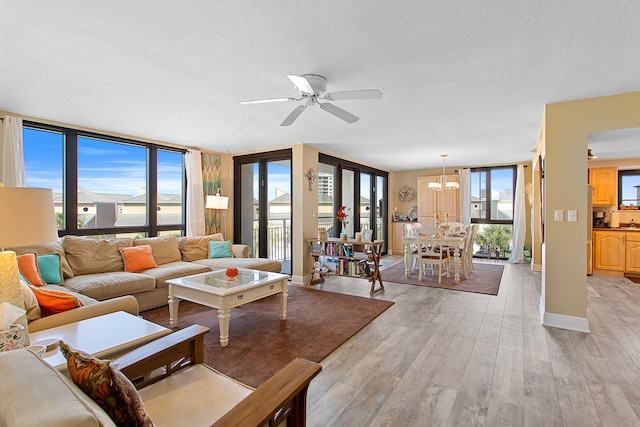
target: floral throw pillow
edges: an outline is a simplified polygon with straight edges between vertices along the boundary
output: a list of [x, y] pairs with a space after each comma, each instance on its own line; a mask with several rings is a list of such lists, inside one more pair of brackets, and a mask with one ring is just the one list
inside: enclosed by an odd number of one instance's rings
[[110, 366], [110, 361], [98, 359], [88, 354], [74, 349], [62, 341], [58, 341], [62, 354], [66, 357], [69, 374], [72, 380], [86, 395], [90, 397], [106, 412], [116, 425], [121, 426], [143, 427], [154, 426], [153, 422], [146, 413], [141, 398], [132, 383], [119, 371]]

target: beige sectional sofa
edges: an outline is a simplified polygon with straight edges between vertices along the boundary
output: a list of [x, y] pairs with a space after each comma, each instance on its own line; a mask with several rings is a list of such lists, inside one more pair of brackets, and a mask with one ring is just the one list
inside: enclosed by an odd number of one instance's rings
[[[59, 254], [64, 279], [60, 286], [83, 296], [100, 301], [132, 294], [136, 298], [140, 312], [167, 304], [168, 290], [166, 280], [218, 269], [224, 269], [231, 266], [276, 272], [281, 271], [281, 262], [262, 258], [249, 258], [250, 249], [247, 245], [231, 244], [231, 251], [233, 256], [229, 258], [208, 258], [209, 240], [222, 240], [222, 235], [215, 234], [210, 236], [188, 237], [165, 236], [149, 238], [116, 238], [99, 240], [88, 237], [64, 236], [59, 242], [11, 249], [19, 255], [24, 253], [49, 254]], [[127, 272], [119, 248], [140, 245], [151, 245], [153, 258], [158, 266], [138, 272]]]

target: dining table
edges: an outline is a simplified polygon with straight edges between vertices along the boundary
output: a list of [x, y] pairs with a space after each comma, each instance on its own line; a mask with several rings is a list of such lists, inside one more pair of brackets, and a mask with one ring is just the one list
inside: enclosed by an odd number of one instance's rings
[[419, 241], [423, 243], [425, 238], [433, 245], [438, 245], [442, 247], [446, 246], [454, 250], [454, 283], [460, 283], [461, 252], [467, 236], [463, 234], [445, 235], [447, 234], [439, 236], [427, 236], [409, 235], [403, 236], [405, 271], [405, 276], [409, 277], [414, 264], [414, 255], [419, 255], [413, 253], [412, 245], [417, 245]]

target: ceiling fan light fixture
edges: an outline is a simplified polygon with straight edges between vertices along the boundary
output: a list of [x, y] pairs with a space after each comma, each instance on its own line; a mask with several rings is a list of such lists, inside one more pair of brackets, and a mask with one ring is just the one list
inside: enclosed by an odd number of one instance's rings
[[293, 101], [302, 101], [305, 103], [297, 107], [287, 116], [280, 126], [290, 126], [300, 115], [306, 107], [316, 106], [334, 116], [350, 124], [357, 122], [359, 118], [343, 109], [325, 101], [329, 100], [334, 101], [360, 99], [380, 99], [384, 96], [381, 91], [377, 89], [342, 91], [337, 92], [325, 93], [327, 85], [327, 79], [322, 76], [314, 74], [305, 74], [300, 76], [294, 75], [286, 75], [300, 94], [300, 98], [283, 98], [261, 99], [242, 101], [237, 102], [241, 105], [267, 103]]
[[598, 158], [598, 156], [593, 154], [591, 149], [588, 149], [587, 159], [590, 160]]

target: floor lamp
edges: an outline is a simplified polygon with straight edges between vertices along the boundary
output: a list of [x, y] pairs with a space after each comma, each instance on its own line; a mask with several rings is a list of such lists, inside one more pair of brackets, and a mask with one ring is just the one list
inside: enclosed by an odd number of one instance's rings
[[222, 196], [220, 188], [218, 188], [216, 195], [207, 195], [206, 203], [205, 207], [208, 209], [214, 209], [223, 211], [223, 225], [222, 234], [224, 240], [224, 232], [226, 229], [226, 212], [228, 208], [228, 197]]

